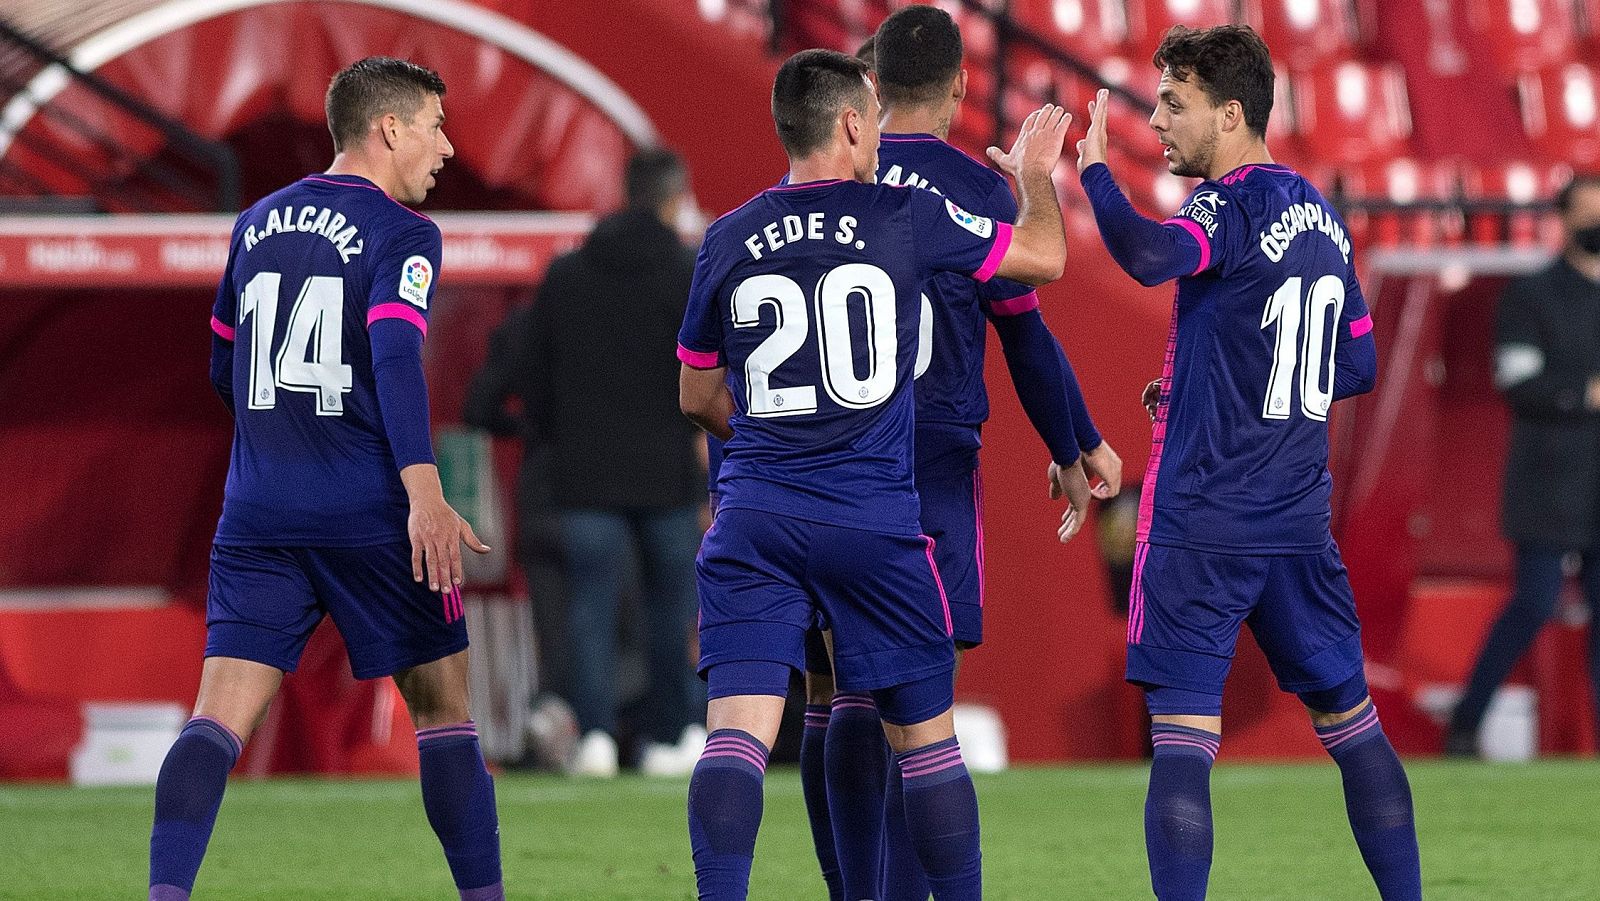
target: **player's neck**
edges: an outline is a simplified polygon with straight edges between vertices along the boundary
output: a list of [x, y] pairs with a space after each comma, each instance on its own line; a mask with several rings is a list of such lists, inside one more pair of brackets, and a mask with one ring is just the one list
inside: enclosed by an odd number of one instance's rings
[[944, 104], [937, 107], [925, 106], [904, 107], [896, 106], [886, 107], [880, 122], [880, 131], [885, 134], [931, 134], [943, 140], [947, 140], [954, 114], [954, 105]]
[[1210, 171], [1206, 174], [1209, 179], [1216, 180], [1233, 171], [1248, 165], [1271, 165], [1275, 163], [1264, 141], [1251, 141], [1228, 152], [1220, 152], [1214, 159]]
[[342, 152], [337, 154], [325, 173], [331, 175], [347, 175], [365, 178], [390, 196], [394, 196], [394, 186], [379, 168], [360, 156], [346, 152]]
[[802, 159], [792, 159], [788, 180], [791, 185], [811, 182], [837, 180], [852, 180], [856, 177], [852, 160], [847, 152], [823, 152], [813, 154]]

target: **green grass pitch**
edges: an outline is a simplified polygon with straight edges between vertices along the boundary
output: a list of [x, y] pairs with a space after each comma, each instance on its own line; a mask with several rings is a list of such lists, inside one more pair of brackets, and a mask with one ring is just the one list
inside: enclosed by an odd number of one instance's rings
[[[197, 899], [446, 899], [455, 897], [441, 854], [426, 824], [415, 783], [402, 781], [237, 780], [231, 784], [198, 886]], [[1441, 901], [1600, 899], [1600, 762], [1550, 761], [1524, 766], [1414, 761], [1408, 764], [1417, 803], [1427, 897]], [[507, 775], [497, 779], [508, 895], [517, 899], [693, 899], [693, 880], [684, 822], [685, 781], [635, 778], [596, 782]], [[1142, 838], [1143, 766], [1108, 765], [1022, 770], [979, 778], [987, 899], [1149, 899]], [[1346, 825], [1336, 769], [1330, 765], [1257, 765], [1224, 762], [1212, 778], [1217, 835], [1211, 899], [1346, 901], [1376, 898]], [[0, 787], [0, 898], [85, 900], [143, 898], [151, 790]], [[794, 770], [777, 768], [770, 776], [752, 887], [754, 899], [823, 898]]]

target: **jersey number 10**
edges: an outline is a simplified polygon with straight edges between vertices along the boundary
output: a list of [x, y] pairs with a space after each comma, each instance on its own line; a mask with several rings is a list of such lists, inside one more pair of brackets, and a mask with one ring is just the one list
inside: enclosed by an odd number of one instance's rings
[[342, 362], [342, 342], [344, 291], [342, 277], [312, 276], [304, 282], [287, 319], [285, 341], [274, 359], [272, 352], [280, 295], [281, 273], [261, 271], [250, 280], [243, 290], [239, 321], [252, 317], [248, 409], [267, 410], [275, 408], [278, 388], [317, 395], [317, 415], [338, 416], [343, 414], [343, 394], [353, 386], [352, 367]]
[[1271, 374], [1262, 412], [1263, 419], [1289, 420], [1297, 363], [1300, 370], [1300, 409], [1307, 418], [1324, 422], [1332, 403], [1336, 344], [1345, 296], [1343, 279], [1334, 275], [1325, 275], [1313, 282], [1309, 295], [1302, 301], [1303, 277], [1290, 277], [1270, 297], [1263, 312], [1261, 328], [1277, 323]]

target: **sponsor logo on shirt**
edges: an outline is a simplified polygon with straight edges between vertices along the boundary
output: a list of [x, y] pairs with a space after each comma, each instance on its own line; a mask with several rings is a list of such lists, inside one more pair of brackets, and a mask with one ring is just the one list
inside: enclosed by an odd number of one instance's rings
[[1185, 206], [1177, 215], [1193, 220], [1204, 229], [1208, 238], [1214, 237], [1219, 223], [1220, 208], [1228, 203], [1215, 190], [1204, 190], [1193, 195]]
[[981, 238], [989, 238], [993, 234], [994, 226], [992, 219], [971, 214], [959, 207], [954, 202], [947, 199], [945, 205], [950, 218], [958, 225]]
[[410, 256], [402, 266], [398, 292], [401, 297], [422, 309], [427, 310], [427, 294], [433, 278], [432, 266], [423, 256]]

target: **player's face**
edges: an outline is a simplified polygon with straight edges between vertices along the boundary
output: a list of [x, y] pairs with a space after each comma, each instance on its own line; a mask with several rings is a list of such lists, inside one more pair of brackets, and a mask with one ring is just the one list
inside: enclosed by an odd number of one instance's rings
[[453, 147], [443, 131], [444, 116], [441, 99], [437, 94], [429, 94], [417, 112], [401, 130], [401, 140], [396, 150], [397, 162], [405, 195], [396, 198], [408, 204], [420, 203], [436, 184], [436, 174], [447, 159], [453, 156]]
[[865, 183], [871, 184], [876, 182], [880, 136], [879, 120], [881, 115], [881, 107], [878, 99], [875, 85], [868, 78], [867, 107], [858, 118], [858, 138], [852, 149], [852, 158], [855, 180]]
[[1184, 177], [1208, 177], [1221, 134], [1220, 125], [1221, 109], [1213, 105], [1193, 74], [1187, 81], [1174, 80], [1169, 69], [1163, 72], [1158, 88], [1158, 102], [1149, 122], [1165, 149], [1164, 153], [1170, 173]]

